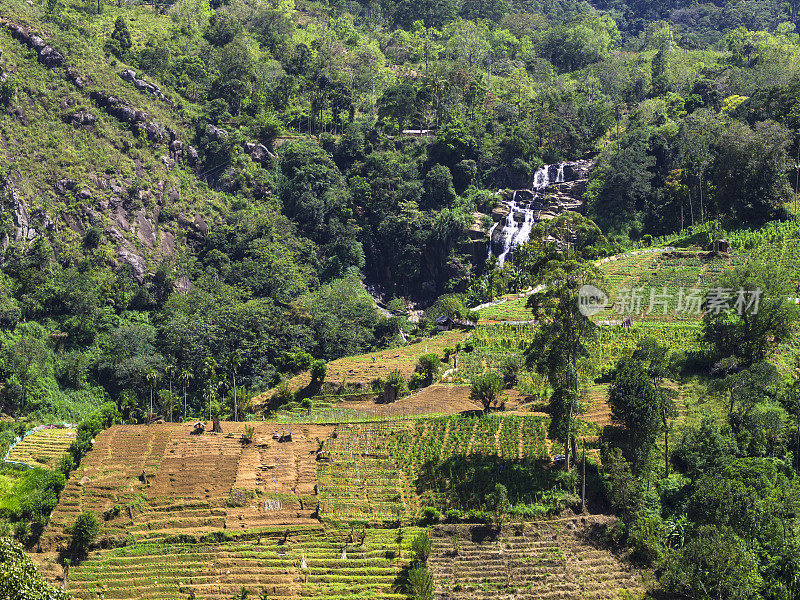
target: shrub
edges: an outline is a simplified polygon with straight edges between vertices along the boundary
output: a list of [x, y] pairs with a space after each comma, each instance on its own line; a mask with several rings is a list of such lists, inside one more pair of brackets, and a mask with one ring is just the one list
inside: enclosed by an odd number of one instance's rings
[[423, 525], [427, 525], [431, 524], [436, 523], [440, 520], [442, 515], [436, 508], [432, 507], [424, 507], [422, 511], [422, 515], [419, 522]]
[[439, 355], [435, 353], [427, 353], [420, 356], [415, 370], [424, 376], [425, 381], [429, 384], [433, 382], [434, 377], [438, 374], [441, 363]]
[[510, 388], [517, 384], [519, 374], [523, 367], [523, 360], [521, 356], [513, 355], [508, 357], [504, 360], [502, 368], [503, 376], [503, 380], [506, 388]]
[[44, 582], [33, 563], [27, 555], [22, 547], [11, 540], [0, 538], [0, 598], [7, 600], [66, 600], [66, 594]]
[[409, 571], [408, 578], [408, 592], [413, 600], [433, 600], [433, 577], [425, 565], [413, 568]]
[[388, 374], [386, 378], [383, 382], [383, 401], [387, 403], [394, 402], [408, 391], [408, 385], [403, 375], [398, 369]]
[[647, 566], [660, 562], [663, 557], [664, 549], [663, 539], [664, 535], [664, 528], [663, 523], [659, 516], [639, 512], [634, 520], [628, 527], [628, 544], [631, 548], [631, 559], [635, 562]]
[[0, 105], [8, 108], [12, 103], [14, 99], [16, 92], [15, 85], [9, 80], [0, 83]]
[[471, 386], [470, 398], [481, 403], [483, 407], [484, 411], [488, 411], [491, 406], [496, 403], [497, 398], [504, 388], [503, 380], [497, 373], [489, 372], [473, 378]]
[[422, 373], [414, 372], [409, 380], [409, 387], [412, 389], [418, 389], [426, 385], [426, 378]]
[[427, 531], [422, 531], [416, 535], [412, 541], [411, 547], [411, 551], [414, 562], [420, 564], [425, 564], [427, 561], [432, 549], [432, 543]]
[[465, 515], [465, 520], [470, 523], [478, 523], [487, 524], [491, 523], [492, 519], [492, 515], [484, 511], [473, 509]]
[[91, 544], [99, 533], [99, 524], [93, 513], [89, 512], [83, 512], [78, 517], [71, 530], [72, 539], [70, 549], [71, 553], [74, 558], [79, 558], [83, 557], [87, 554]]
[[294, 395], [287, 381], [283, 380], [277, 385], [274, 392], [269, 401], [269, 409], [274, 410], [290, 402], [294, 399]]
[[312, 362], [310, 368], [310, 372], [312, 381], [316, 382], [321, 385], [326, 375], [327, 371], [327, 363], [323, 360], [316, 360]]
[[458, 523], [462, 519], [463, 515], [462, 511], [455, 509], [448, 509], [445, 514], [445, 521], [448, 523]]
[[254, 426], [246, 425], [245, 427], [245, 431], [242, 437], [242, 444], [251, 444], [254, 439], [254, 433], [255, 429]]
[[118, 516], [121, 511], [121, 507], [117, 504], [112, 508], [104, 512], [103, 517], [104, 515], [104, 520], [108, 521]]

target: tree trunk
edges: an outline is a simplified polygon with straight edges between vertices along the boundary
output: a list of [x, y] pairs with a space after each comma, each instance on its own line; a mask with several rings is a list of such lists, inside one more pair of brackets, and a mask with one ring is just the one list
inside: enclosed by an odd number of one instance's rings
[[583, 445], [582, 462], [582, 473], [581, 496], [581, 513], [585, 512], [586, 508], [586, 453], [585, 440]]

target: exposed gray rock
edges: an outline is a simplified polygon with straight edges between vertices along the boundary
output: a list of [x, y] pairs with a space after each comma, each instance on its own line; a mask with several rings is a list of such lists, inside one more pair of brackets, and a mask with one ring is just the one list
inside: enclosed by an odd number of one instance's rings
[[206, 132], [211, 140], [216, 141], [223, 142], [227, 142], [229, 136], [228, 132], [224, 129], [215, 126], [209, 123], [206, 127]]
[[190, 166], [194, 167], [198, 165], [199, 159], [199, 155], [197, 150], [192, 146], [188, 146], [185, 152], [185, 157], [186, 163]]
[[120, 75], [125, 81], [133, 84], [138, 90], [147, 92], [151, 94], [155, 97], [165, 102], [171, 106], [173, 105], [172, 101], [164, 94], [158, 86], [142, 78], [137, 77], [135, 71], [128, 69], [121, 72]]
[[63, 194], [74, 189], [77, 185], [77, 181], [72, 179], [61, 179], [55, 182], [55, 187], [57, 191]]
[[155, 228], [152, 222], [147, 218], [146, 211], [143, 207], [136, 213], [135, 222], [137, 226], [137, 236], [139, 240], [149, 248], [155, 248], [157, 241], [156, 242]]
[[88, 189], [84, 188], [78, 192], [77, 197], [78, 200], [87, 200], [92, 198], [92, 192]]
[[253, 144], [253, 148], [249, 152], [250, 157], [253, 161], [264, 165], [277, 158], [263, 144]]
[[162, 253], [170, 255], [174, 253], [175, 247], [175, 240], [173, 235], [169, 232], [161, 230], [159, 234], [159, 247]]
[[95, 125], [97, 120], [95, 116], [91, 113], [86, 111], [80, 110], [66, 117], [65, 120], [69, 123], [77, 127], [91, 127]]
[[143, 282], [146, 272], [146, 263], [143, 257], [140, 256], [124, 246], [121, 246], [117, 251], [117, 255], [118, 259], [132, 267], [133, 273], [136, 279], [141, 283]]
[[71, 67], [67, 67], [65, 71], [67, 78], [79, 89], [83, 89], [88, 86], [90, 82]]
[[147, 136], [150, 141], [156, 142], [161, 141], [163, 137], [159, 124], [154, 122], [150, 122], [145, 125], [144, 129]]
[[209, 226], [200, 214], [195, 216], [194, 223], [195, 228], [204, 236], [208, 234], [209, 230]]

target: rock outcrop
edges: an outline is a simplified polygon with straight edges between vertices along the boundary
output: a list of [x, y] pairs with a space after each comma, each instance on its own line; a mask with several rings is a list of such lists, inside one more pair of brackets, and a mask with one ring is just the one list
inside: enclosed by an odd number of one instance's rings
[[121, 78], [125, 81], [133, 84], [138, 90], [148, 92], [156, 98], [169, 104], [171, 107], [174, 106], [172, 100], [165, 95], [158, 86], [142, 78], [137, 77], [136, 72], [130, 69], [125, 69], [120, 74]]
[[14, 38], [31, 48], [37, 53], [38, 60], [45, 66], [50, 68], [62, 66], [64, 62], [64, 58], [63, 54], [48, 44], [40, 37], [34, 34], [27, 28], [17, 24], [11, 23], [6, 23], [6, 26]]

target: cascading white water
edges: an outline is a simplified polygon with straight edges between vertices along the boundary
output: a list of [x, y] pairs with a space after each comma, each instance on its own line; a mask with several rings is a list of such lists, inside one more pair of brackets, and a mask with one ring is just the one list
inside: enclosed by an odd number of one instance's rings
[[488, 247], [486, 261], [490, 258], [492, 254], [492, 246], [491, 242], [493, 234], [495, 230], [499, 225], [499, 221], [495, 222], [489, 230], [488, 235], [489, 242]]
[[505, 219], [501, 234], [503, 241], [503, 250], [498, 259], [498, 265], [503, 266], [506, 257], [511, 250], [513, 246], [514, 239], [518, 232], [519, 228], [516, 221], [515, 214], [517, 210], [515, 199], [516, 197], [516, 190], [508, 204], [509, 212]]
[[533, 182], [533, 188], [538, 191], [543, 190], [549, 183], [549, 165], [545, 165], [535, 172]]
[[[504, 202], [509, 210], [503, 222], [499, 236], [502, 241], [502, 250], [498, 256], [498, 265], [502, 266], [510, 252], [513, 252], [514, 248], [529, 241], [530, 234], [534, 224], [538, 221], [542, 211], [540, 203], [543, 192], [551, 182], [550, 177], [550, 165], [545, 165], [535, 172], [530, 191], [532, 195], [531, 200], [517, 203], [517, 191], [513, 192], [512, 199]], [[489, 246], [487, 259], [493, 254], [492, 242], [495, 231], [501, 222], [496, 222], [489, 231]], [[558, 165], [554, 183], [560, 183], [564, 181], [564, 162]], [[522, 225], [517, 224], [521, 221]]]

